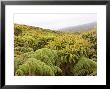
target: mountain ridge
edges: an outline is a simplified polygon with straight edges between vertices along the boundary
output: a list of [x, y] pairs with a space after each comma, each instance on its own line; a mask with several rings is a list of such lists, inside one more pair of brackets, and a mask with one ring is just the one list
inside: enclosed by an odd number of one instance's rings
[[79, 25], [68, 27], [60, 29], [57, 31], [68, 32], [81, 32], [88, 31], [92, 29], [97, 27], [97, 23], [95, 22], [91, 22], [93, 23], [90, 23]]

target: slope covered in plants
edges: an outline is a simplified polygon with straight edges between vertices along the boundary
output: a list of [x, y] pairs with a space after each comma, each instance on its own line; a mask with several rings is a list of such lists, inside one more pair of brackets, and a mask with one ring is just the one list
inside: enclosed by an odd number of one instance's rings
[[45, 29], [38, 27], [29, 26], [20, 24], [14, 24], [14, 75], [19, 76], [93, 76], [97, 74], [97, 43], [96, 28], [90, 29], [89, 31], [85, 32], [74, 32], [76, 33], [70, 32], [66, 32], [54, 31], [49, 29]]

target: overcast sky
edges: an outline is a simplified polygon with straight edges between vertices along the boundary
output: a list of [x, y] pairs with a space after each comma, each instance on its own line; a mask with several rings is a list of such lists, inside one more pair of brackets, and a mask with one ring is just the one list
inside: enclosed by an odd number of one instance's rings
[[67, 27], [78, 25], [89, 23], [94, 22], [98, 21], [97, 20], [96, 14], [15, 14], [14, 17], [14, 23], [21, 24], [29, 25], [39, 27], [51, 29], [55, 30]]

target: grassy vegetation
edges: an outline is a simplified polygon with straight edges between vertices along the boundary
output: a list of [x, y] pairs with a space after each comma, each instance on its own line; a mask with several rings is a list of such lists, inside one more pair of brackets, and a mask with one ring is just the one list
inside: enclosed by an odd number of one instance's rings
[[46, 29], [24, 25], [18, 24], [14, 24], [14, 75], [19, 76], [92, 76], [97, 75], [97, 44], [96, 29], [94, 28], [87, 32], [75, 32], [77, 33], [69, 32], [63, 32]]

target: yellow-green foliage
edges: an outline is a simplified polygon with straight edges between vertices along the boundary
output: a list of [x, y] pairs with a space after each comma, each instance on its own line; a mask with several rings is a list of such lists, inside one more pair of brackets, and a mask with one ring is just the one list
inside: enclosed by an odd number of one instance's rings
[[83, 57], [81, 57], [78, 62], [79, 63], [75, 64], [72, 70], [73, 74], [76, 76], [84, 75], [82, 76], [90, 75], [92, 73], [96, 72], [96, 66], [97, 68], [96, 64], [97, 63], [87, 58]]
[[95, 28], [87, 32], [72, 33], [70, 32], [66, 33], [66, 32], [55, 31], [47, 29], [36, 27], [24, 25], [14, 24], [14, 74], [18, 76], [37, 76], [35, 75], [42, 76], [70, 76], [92, 76], [97, 74], [97, 66], [96, 62], [97, 56], [97, 41], [96, 30]]
[[24, 64], [19, 66], [19, 68], [16, 72], [16, 75], [30, 75], [28, 76], [35, 75], [54, 75], [54, 72], [51, 67], [47, 65], [43, 62], [42, 62], [39, 60], [37, 60], [33, 58], [29, 58]]

